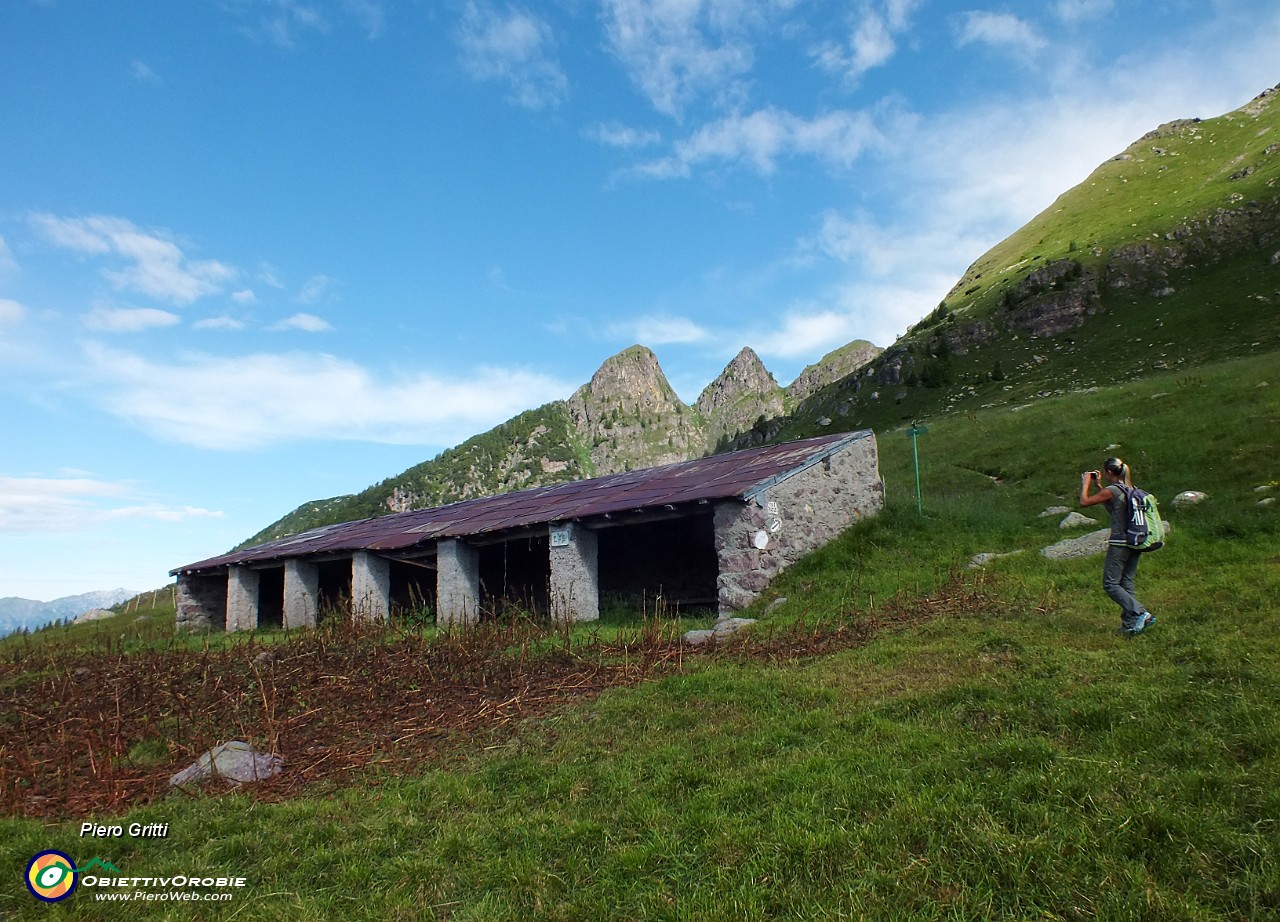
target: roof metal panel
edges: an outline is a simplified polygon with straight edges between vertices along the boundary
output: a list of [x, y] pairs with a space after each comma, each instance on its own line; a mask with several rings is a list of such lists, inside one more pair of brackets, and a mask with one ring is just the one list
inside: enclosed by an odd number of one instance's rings
[[196, 562], [171, 571], [171, 575], [216, 570], [232, 565], [364, 550], [396, 551], [444, 538], [461, 538], [569, 520], [597, 518], [616, 513], [729, 498], [750, 499], [768, 486], [832, 454], [850, 442], [871, 435], [867, 431], [831, 435], [711, 456], [706, 458], [518, 492], [467, 500], [449, 505], [324, 526], [306, 532]]

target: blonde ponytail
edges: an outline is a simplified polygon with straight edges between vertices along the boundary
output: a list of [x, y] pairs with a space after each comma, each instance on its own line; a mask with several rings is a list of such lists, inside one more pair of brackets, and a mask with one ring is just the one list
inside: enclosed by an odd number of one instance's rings
[[1125, 487], [1132, 488], [1133, 484], [1132, 480], [1130, 467], [1121, 459], [1117, 457], [1112, 457], [1107, 459], [1104, 463], [1104, 468], [1119, 480]]

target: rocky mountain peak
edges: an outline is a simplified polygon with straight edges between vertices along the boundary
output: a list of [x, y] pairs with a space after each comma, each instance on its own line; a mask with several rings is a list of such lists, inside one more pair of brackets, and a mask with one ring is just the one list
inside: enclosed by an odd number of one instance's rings
[[730, 406], [747, 394], [767, 394], [780, 389], [776, 381], [757, 354], [749, 347], [744, 347], [702, 392], [695, 404], [695, 409], [705, 414], [712, 415], [722, 408]]
[[846, 377], [874, 360], [884, 350], [865, 340], [856, 340], [826, 354], [817, 362], [806, 367], [786, 389], [786, 397], [794, 403], [798, 403], [824, 387]]
[[745, 346], [724, 369], [719, 376], [704, 389], [693, 407], [705, 423], [708, 450], [714, 450], [722, 439], [750, 429], [761, 418], [769, 419], [780, 416], [785, 412], [784, 392], [753, 349]]
[[641, 467], [678, 462], [697, 455], [705, 439], [702, 425], [671, 387], [653, 352], [637, 344], [607, 359], [594, 374], [590, 382], [577, 390], [568, 401], [568, 411], [573, 425], [586, 441], [596, 474], [601, 475]]
[[601, 412], [618, 412], [626, 414], [666, 413], [681, 403], [666, 378], [654, 353], [643, 345], [634, 345], [605, 360], [594, 374], [590, 382], [578, 389], [570, 399], [570, 407], [577, 423], [581, 411], [581, 420], [589, 425], [597, 420]]

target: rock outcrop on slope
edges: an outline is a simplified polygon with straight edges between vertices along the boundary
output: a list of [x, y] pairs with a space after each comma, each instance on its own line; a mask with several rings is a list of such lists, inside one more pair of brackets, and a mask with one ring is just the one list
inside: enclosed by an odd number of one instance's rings
[[568, 414], [576, 431], [587, 445], [594, 475], [603, 475], [631, 469], [678, 462], [701, 455], [705, 440], [705, 428], [701, 418], [681, 401], [667, 380], [654, 353], [644, 346], [635, 345], [607, 359], [588, 382], [577, 390], [568, 401]]
[[884, 350], [865, 340], [855, 340], [825, 355], [817, 362], [806, 367], [786, 389], [786, 397], [792, 404], [798, 404], [824, 387], [857, 372], [880, 355]]

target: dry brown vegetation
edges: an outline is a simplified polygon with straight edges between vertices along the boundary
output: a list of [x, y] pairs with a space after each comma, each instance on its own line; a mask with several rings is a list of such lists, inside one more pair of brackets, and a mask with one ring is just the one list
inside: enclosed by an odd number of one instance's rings
[[[267, 645], [254, 640], [225, 649], [163, 649], [132, 652], [12, 645], [0, 665], [0, 811], [11, 816], [76, 817], [119, 811], [168, 795], [170, 777], [217, 744], [238, 738], [284, 758], [282, 773], [249, 786], [256, 797], [278, 801], [321, 784], [349, 783], [375, 769], [403, 772], [500, 742], [521, 724], [603, 691], [689, 668], [689, 657], [790, 660], [862, 644], [882, 628], [992, 606], [980, 583], [955, 581], [930, 598], [893, 601], [872, 611], [854, 610], [815, 621], [803, 619], [783, 629], [758, 628], [725, 645], [694, 650], [684, 645], [669, 621], [649, 620], [620, 640], [522, 621], [491, 623], [429, 636], [381, 626], [359, 627], [338, 622]], [[211, 781], [205, 790], [225, 789], [230, 784]]]

